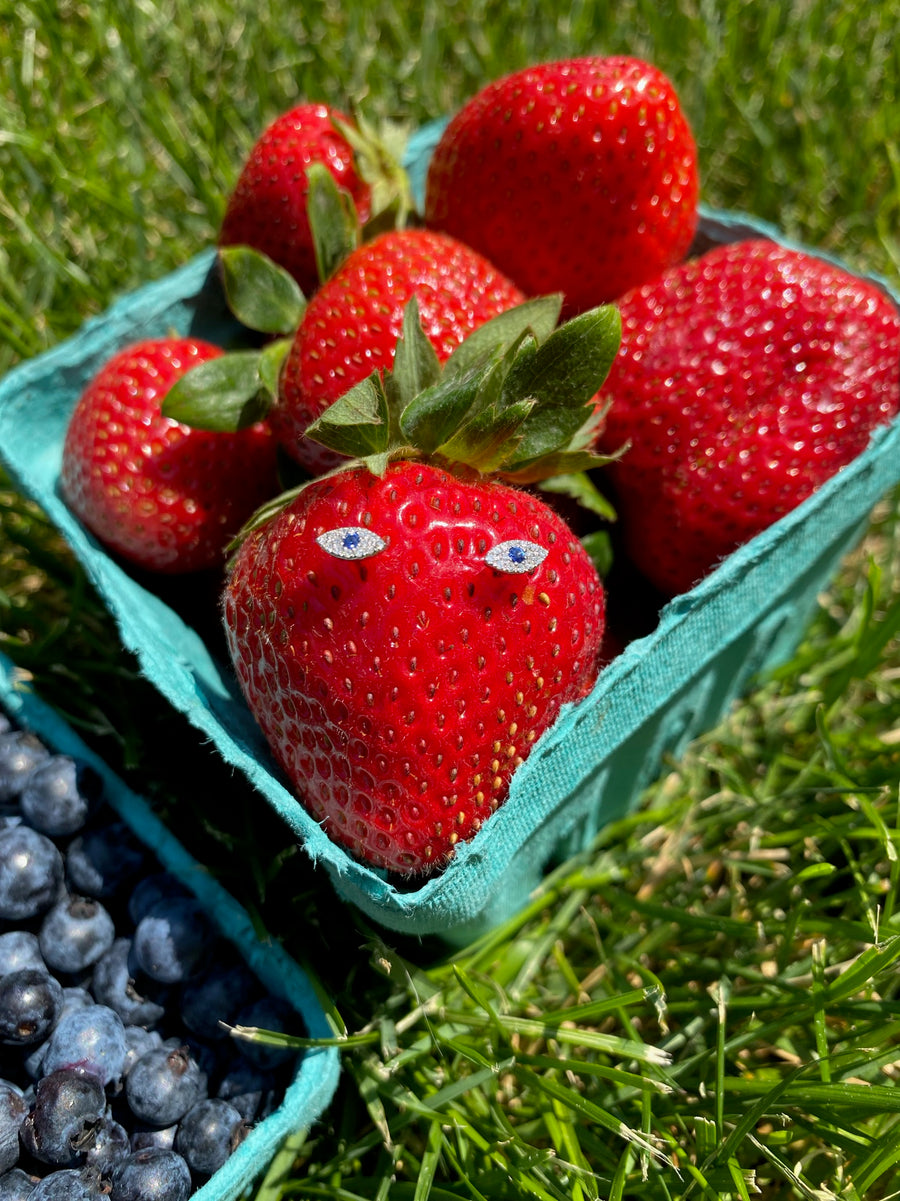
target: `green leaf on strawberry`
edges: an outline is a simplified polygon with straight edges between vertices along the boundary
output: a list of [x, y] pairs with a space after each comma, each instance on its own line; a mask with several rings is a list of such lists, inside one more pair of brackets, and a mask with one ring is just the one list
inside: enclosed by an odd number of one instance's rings
[[306, 300], [299, 286], [290, 274], [262, 252], [246, 245], [235, 245], [221, 248], [218, 255], [223, 285], [229, 309], [243, 325], [250, 329], [267, 334], [286, 334], [292, 332], [299, 324], [306, 306]]
[[385, 386], [392, 412], [398, 414], [421, 393], [439, 382], [441, 377], [441, 366], [433, 346], [422, 329], [417, 299], [414, 295], [405, 309], [401, 333], [397, 341], [392, 369], [385, 378]]
[[264, 418], [271, 405], [271, 394], [269, 388], [279, 351], [282, 357], [287, 347], [276, 343], [264, 352], [253, 350], [234, 351], [200, 363], [180, 377], [169, 390], [162, 405], [162, 415], [196, 429], [218, 432], [236, 432], [251, 426]]
[[545, 456], [565, 448], [585, 424], [585, 408], [597, 391], [597, 379], [605, 380], [619, 346], [621, 327], [618, 310], [607, 305], [589, 311], [559, 326], [531, 355], [517, 359], [511, 367], [504, 386], [503, 400], [532, 396], [536, 403], [522, 434], [522, 442], [510, 469], [524, 469]]
[[558, 293], [531, 299], [498, 314], [472, 332], [450, 356], [445, 365], [445, 375], [451, 376], [462, 373], [481, 359], [486, 351], [493, 351], [499, 346], [509, 348], [525, 334], [530, 332], [539, 341], [546, 340], [558, 325], [562, 306], [562, 295]]
[[495, 407], [480, 409], [457, 433], [438, 448], [439, 456], [451, 462], [463, 463], [484, 474], [502, 474], [504, 466], [521, 439], [521, 426], [534, 407], [534, 400], [524, 399], [507, 406], [500, 410]]
[[538, 489], [543, 492], [561, 495], [576, 501], [580, 508], [592, 513], [607, 521], [615, 521], [616, 511], [605, 496], [601, 493], [592, 479], [584, 472], [574, 471], [545, 478], [538, 483]]
[[277, 394], [281, 368], [289, 351], [291, 342], [289, 338], [283, 338], [269, 343], [259, 351], [258, 375], [262, 386], [261, 395], [266, 398], [267, 405], [271, 406], [272, 400]]
[[478, 361], [463, 374], [445, 376], [412, 399], [400, 414], [400, 429], [406, 440], [418, 447], [423, 454], [437, 453], [457, 432], [466, 418], [470, 419], [484, 406], [483, 401], [490, 373], [496, 364], [496, 355], [489, 360]]
[[613, 562], [613, 553], [611, 540], [606, 530], [596, 530], [582, 536], [580, 540], [582, 545], [590, 558], [600, 578], [605, 580], [609, 573]]
[[365, 461], [376, 474], [381, 474], [386, 466], [390, 443], [390, 427], [388, 402], [383, 382], [377, 372], [373, 372], [332, 405], [317, 423], [319, 439], [347, 457]]
[[314, 162], [307, 170], [308, 187], [307, 208], [314, 248], [319, 282], [325, 282], [334, 272], [340, 264], [361, 242], [362, 233], [358, 215], [351, 196], [340, 188], [327, 168]]

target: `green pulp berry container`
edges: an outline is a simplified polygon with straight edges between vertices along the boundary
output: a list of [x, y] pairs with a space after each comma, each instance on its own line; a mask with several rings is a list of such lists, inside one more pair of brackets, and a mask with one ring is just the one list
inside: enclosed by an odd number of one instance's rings
[[[229, 940], [268, 991], [285, 999], [294, 1008], [308, 1037], [324, 1039], [334, 1037], [316, 993], [304, 971], [275, 943], [262, 943], [257, 937], [248, 914], [185, 849], [138, 795], [131, 791], [84, 743], [60, 715], [41, 700], [23, 673], [5, 656], [0, 653], [0, 708], [16, 725], [35, 734], [49, 750], [77, 758], [93, 767], [101, 776], [104, 798], [135, 835], [154, 853], [162, 868], [174, 874], [192, 891], [224, 937]], [[257, 1123], [221, 1168], [191, 1194], [196, 1201], [237, 1201], [265, 1171], [290, 1134], [313, 1126], [330, 1105], [339, 1079], [339, 1057], [335, 1046], [310, 1048], [298, 1056], [297, 1064], [278, 1109]]]
[[[695, 588], [666, 604], [645, 631], [604, 668], [589, 698], [563, 712], [513, 777], [508, 800], [438, 876], [398, 886], [382, 872], [354, 860], [328, 838], [296, 799], [265, 744], [238, 690], [220, 638], [185, 618], [185, 609], [112, 559], [65, 507], [59, 492], [61, 450], [68, 416], [86, 382], [109, 356], [128, 342], [176, 330], [226, 342], [236, 333], [216, 283], [214, 251], [210, 248], [172, 274], [121, 299], [65, 343], [11, 371], [0, 384], [0, 455], [18, 486], [57, 525], [117, 621], [122, 640], [159, 691], [255, 785], [329, 877], [337, 893], [387, 929], [463, 942], [520, 910], [550, 864], [587, 847], [602, 826], [627, 812], [659, 771], [664, 753], [678, 753], [691, 738], [717, 723], [754, 675], [789, 658], [842, 556], [860, 539], [874, 505], [900, 480], [900, 420], [877, 432], [867, 450], [795, 510], [725, 560]], [[785, 243], [778, 231], [748, 216], [702, 210], [699, 235], [704, 246], [759, 235]], [[443, 126], [439, 122], [418, 131], [409, 144], [408, 163], [414, 187], [421, 196], [428, 159]]]

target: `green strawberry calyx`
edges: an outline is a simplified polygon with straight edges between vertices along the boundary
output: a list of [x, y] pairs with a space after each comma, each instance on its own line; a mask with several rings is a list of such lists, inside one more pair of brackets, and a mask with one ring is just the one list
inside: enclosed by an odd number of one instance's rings
[[406, 123], [385, 121], [377, 126], [357, 110], [353, 114], [353, 123], [348, 123], [333, 115], [332, 123], [352, 148], [357, 170], [371, 190], [370, 216], [362, 228], [362, 237], [366, 240], [381, 232], [406, 226], [415, 210], [415, 203], [409, 174], [401, 163], [411, 127]]
[[602, 306], [557, 326], [562, 296], [555, 295], [528, 301], [491, 319], [465, 339], [442, 366], [421, 325], [416, 297], [407, 305], [392, 369], [383, 376], [376, 370], [336, 401], [306, 430], [307, 437], [362, 463], [379, 476], [394, 459], [428, 459], [525, 484], [602, 465], [610, 460], [590, 450], [599, 418], [593, 400], [606, 377], [617, 350], [621, 332], [619, 314], [613, 306]]
[[[606, 519], [614, 519], [614, 512], [586, 474], [620, 457], [625, 447], [611, 455], [598, 455], [592, 448], [596, 429], [604, 417], [595, 400], [619, 347], [622, 321], [614, 305], [603, 305], [558, 325], [563, 296], [556, 294], [529, 300], [492, 318], [469, 335], [442, 365], [421, 324], [415, 296], [407, 305], [391, 371], [374, 371], [329, 406], [306, 430], [307, 436], [347, 458], [331, 475], [362, 466], [380, 477], [395, 460], [432, 462], [452, 471], [489, 475], [517, 485], [531, 485], [567, 494]], [[263, 507], [238, 536], [238, 543], [252, 530], [261, 526], [312, 481], [306, 480]]]

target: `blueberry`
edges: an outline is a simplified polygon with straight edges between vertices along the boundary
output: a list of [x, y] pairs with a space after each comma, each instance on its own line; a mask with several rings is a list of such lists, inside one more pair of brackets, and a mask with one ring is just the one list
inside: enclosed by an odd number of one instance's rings
[[186, 1027], [197, 1036], [210, 1040], [225, 1040], [229, 1034], [220, 1023], [224, 1022], [233, 1025], [236, 1013], [250, 1003], [260, 992], [258, 981], [242, 963], [228, 966], [214, 967], [200, 979], [185, 986], [181, 1001], [181, 1016]]
[[19, 800], [22, 812], [29, 824], [52, 838], [71, 835], [82, 829], [99, 802], [102, 789], [102, 780], [93, 768], [67, 755], [54, 754], [34, 768], [24, 781]]
[[31, 1176], [20, 1168], [14, 1168], [0, 1176], [0, 1201], [28, 1201], [32, 1194], [35, 1186], [38, 1182], [37, 1178]]
[[49, 1040], [43, 1063], [44, 1073], [51, 1072], [75, 1065], [96, 1077], [104, 1087], [121, 1079], [124, 1067], [126, 1050], [125, 1029], [120, 1017], [106, 1006], [95, 1004], [89, 1007], [75, 1009], [61, 1017]]
[[[68, 1013], [75, 1009], [81, 1009], [95, 1005], [94, 998], [85, 989], [78, 987], [63, 988], [63, 999], [58, 1021], [62, 1020]], [[46, 1041], [37, 1045], [22, 1061], [23, 1067], [30, 1078], [36, 1081], [43, 1073], [43, 1060], [49, 1046], [49, 1038]]]
[[75, 1167], [83, 1161], [86, 1147], [106, 1107], [106, 1097], [102, 1085], [94, 1075], [75, 1068], [64, 1068], [44, 1076], [37, 1084], [34, 1103], [22, 1122], [20, 1138], [25, 1149], [41, 1162], [60, 1167]]
[[210, 959], [216, 935], [212, 922], [195, 898], [187, 897], [169, 897], [156, 902], [138, 923], [134, 931], [133, 946], [135, 960], [142, 970], [154, 980], [170, 984], [185, 982], [199, 973]]
[[144, 876], [133, 888], [128, 901], [128, 914], [135, 926], [159, 901], [173, 897], [182, 897], [187, 898], [191, 896], [185, 885], [172, 873], [163, 871]]
[[123, 1077], [127, 1075], [134, 1063], [149, 1051], [157, 1048], [162, 1045], [162, 1038], [158, 1030], [149, 1030], [141, 1026], [133, 1025], [125, 1025], [125, 1041], [126, 1051], [123, 1069]]
[[104, 899], [112, 897], [132, 881], [143, 870], [146, 853], [123, 822], [111, 822], [102, 826], [90, 827], [71, 840], [66, 852], [66, 875], [71, 889], [80, 894]]
[[92, 1133], [91, 1142], [86, 1146], [85, 1172], [101, 1178], [109, 1178], [116, 1164], [127, 1156], [131, 1150], [129, 1135], [124, 1126], [106, 1113], [102, 1117]]
[[95, 1201], [99, 1194], [93, 1189], [90, 1181], [78, 1169], [61, 1169], [51, 1173], [38, 1182], [28, 1197], [30, 1201]]
[[166, 1127], [158, 1127], [139, 1125], [132, 1130], [130, 1141], [132, 1150], [136, 1151], [145, 1148], [154, 1147], [173, 1150], [178, 1127], [178, 1123]]
[[246, 1136], [248, 1128], [239, 1112], [225, 1100], [209, 1098], [195, 1104], [180, 1121], [174, 1147], [184, 1158], [192, 1172], [202, 1177], [211, 1175], [221, 1167]]
[[[270, 994], [239, 1010], [236, 1024], [268, 1031], [289, 1033], [296, 1028], [299, 1019], [295, 1010], [282, 998]], [[268, 1045], [237, 1036], [235, 1041], [240, 1052], [256, 1065], [265, 1069], [272, 1069], [289, 1062], [297, 1056], [296, 1048]]]
[[25, 968], [5, 975], [0, 982], [0, 1043], [9, 1046], [30, 1046], [44, 1041], [58, 1022], [63, 1003], [63, 988], [44, 968]]
[[227, 1101], [238, 1110], [246, 1121], [256, 1121], [270, 1115], [278, 1105], [280, 1095], [279, 1080], [274, 1072], [257, 1067], [243, 1056], [238, 1056], [220, 1078], [216, 1096]]
[[94, 967], [92, 981], [92, 992], [97, 1001], [115, 1010], [126, 1025], [151, 1026], [160, 1021], [165, 1015], [165, 1006], [151, 996], [143, 995], [132, 971], [131, 960], [132, 940], [125, 937], [116, 938], [109, 948], [97, 961]]
[[161, 1045], [168, 1050], [179, 1050], [186, 1051], [196, 1062], [201, 1071], [208, 1079], [219, 1075], [222, 1066], [219, 1059], [219, 1047], [206, 1043], [191, 1036], [191, 1035], [166, 1038]]
[[145, 1148], [132, 1153], [118, 1164], [113, 1174], [110, 1201], [186, 1201], [192, 1190], [190, 1171], [184, 1159], [174, 1151], [161, 1148]]
[[11, 921], [23, 921], [41, 914], [58, 898], [63, 875], [63, 862], [61, 854], [53, 842], [43, 834], [23, 825], [0, 830], [0, 919]]
[[47, 965], [54, 971], [72, 974], [91, 966], [111, 947], [115, 937], [115, 928], [112, 916], [97, 899], [66, 895], [50, 908], [44, 917], [38, 936], [41, 952]]
[[0, 1174], [7, 1172], [17, 1164], [19, 1157], [19, 1132], [28, 1110], [28, 1106], [20, 1089], [9, 1081], [0, 1080]]
[[86, 988], [79, 986], [69, 986], [63, 988], [63, 1003], [62, 1016], [75, 1009], [85, 1008], [95, 1003], [92, 995]]
[[37, 936], [32, 932], [20, 929], [12, 929], [0, 935], [0, 978], [9, 972], [27, 968], [41, 968], [46, 966], [40, 952]]
[[125, 1081], [125, 1091], [129, 1107], [138, 1120], [149, 1125], [167, 1126], [179, 1121], [189, 1108], [206, 1095], [207, 1077], [186, 1048], [161, 1046], [145, 1055], [133, 1065]]
[[50, 752], [37, 737], [25, 731], [13, 730], [0, 735], [0, 802], [6, 802], [18, 796], [25, 781], [32, 770], [50, 756]]

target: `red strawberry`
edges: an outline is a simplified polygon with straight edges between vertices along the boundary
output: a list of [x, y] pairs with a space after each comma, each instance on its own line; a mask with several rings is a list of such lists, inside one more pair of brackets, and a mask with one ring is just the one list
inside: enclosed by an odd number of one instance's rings
[[[581, 698], [593, 683], [603, 627], [604, 592], [586, 552], [555, 513], [535, 497], [486, 478], [465, 478], [431, 465], [405, 461], [392, 464], [381, 479], [362, 466], [310, 484], [268, 527], [251, 535], [240, 551], [225, 594], [224, 613], [229, 646], [241, 687], [281, 767], [302, 791], [309, 809], [333, 839], [364, 859], [401, 873], [422, 871], [446, 860], [458, 841], [470, 838], [506, 795], [511, 775], [565, 703]], [[522, 575], [520, 560], [546, 553], [546, 557]]]
[[683, 258], [691, 243], [697, 221], [698, 171], [694, 138], [669, 79], [653, 66], [631, 57], [585, 57], [529, 67], [489, 84], [454, 115], [436, 148], [428, 170], [425, 209], [426, 225], [453, 234], [484, 254], [531, 296], [562, 290], [568, 311], [580, 311], [613, 299]]
[[225, 545], [255, 509], [277, 490], [276, 444], [268, 427], [258, 424], [234, 434], [213, 433], [192, 429], [160, 414], [162, 401], [171, 385], [195, 365], [222, 355], [220, 348], [193, 338], [172, 337], [138, 342], [115, 354], [89, 383], [72, 413], [64, 443], [61, 482], [66, 501], [83, 523], [108, 547], [136, 565], [158, 572], [179, 573], [223, 565]]
[[490, 318], [524, 301], [523, 293], [481, 256], [453, 238], [433, 232], [411, 228], [382, 234], [355, 249], [312, 298], [301, 321], [281, 372], [278, 400], [268, 415], [277, 437], [293, 457], [315, 475], [340, 463], [343, 457], [304, 437], [307, 427], [334, 401], [375, 369], [390, 370], [406, 304], [415, 295], [426, 332], [442, 363], [467, 335]]
[[507, 794], [511, 776], [563, 705], [585, 696], [597, 674], [604, 619], [604, 589], [586, 550], [558, 514], [536, 496], [503, 480], [526, 483], [599, 462], [579, 449], [592, 431], [592, 400], [619, 343], [616, 310], [597, 310], [556, 329], [557, 298], [506, 312], [463, 342], [442, 367], [410, 303], [390, 373], [374, 372], [326, 411], [309, 432], [337, 451], [361, 456], [331, 475], [308, 482], [279, 512], [262, 514], [236, 554], [223, 605], [227, 641], [240, 686], [281, 767], [314, 817], [339, 844], [376, 865], [407, 874], [434, 870], [447, 860], [457, 842], [471, 837]]
[[219, 238], [220, 246], [246, 244], [262, 252], [289, 271], [306, 295], [318, 286], [317, 265], [307, 212], [307, 170], [313, 162], [325, 165], [341, 188], [352, 197], [361, 221], [368, 219], [372, 192], [368, 183], [361, 177], [351, 145], [335, 125], [335, 119], [350, 127], [349, 119], [341, 112], [322, 103], [303, 103], [282, 114], [265, 130], [251, 150], [227, 204]]
[[600, 396], [611, 404], [599, 446], [612, 448], [631, 438], [628, 454], [612, 466], [628, 550], [640, 569], [669, 595], [685, 591], [723, 557], [789, 511], [865, 448], [871, 432], [900, 409], [900, 321], [895, 305], [882, 290], [817, 257], [759, 239], [726, 245], [668, 271], [657, 281], [630, 292], [618, 301], [623, 323], [621, 348]]

